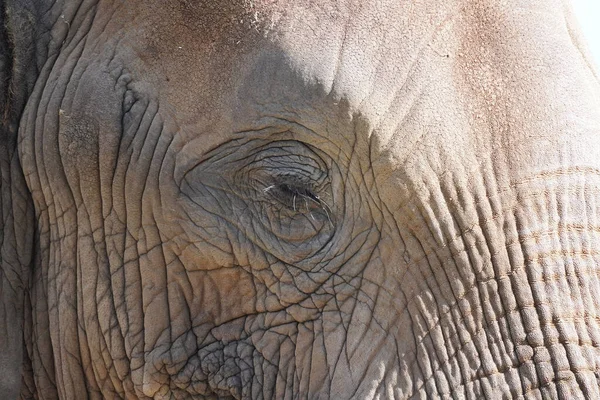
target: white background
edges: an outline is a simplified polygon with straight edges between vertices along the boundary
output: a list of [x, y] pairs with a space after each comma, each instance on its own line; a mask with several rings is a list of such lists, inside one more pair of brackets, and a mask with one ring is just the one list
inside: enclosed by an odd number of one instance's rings
[[600, 67], [600, 0], [572, 0], [576, 15], [578, 19], [589, 47], [596, 61], [596, 65]]

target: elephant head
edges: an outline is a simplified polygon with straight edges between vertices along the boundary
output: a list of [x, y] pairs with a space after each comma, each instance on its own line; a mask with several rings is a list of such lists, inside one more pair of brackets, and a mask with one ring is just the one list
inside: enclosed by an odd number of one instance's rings
[[600, 85], [566, 1], [420, 0], [327, 1], [239, 0], [3, 0], [0, 35], [1, 183], [0, 390], [5, 398], [71, 399], [94, 398], [311, 398], [600, 398]]

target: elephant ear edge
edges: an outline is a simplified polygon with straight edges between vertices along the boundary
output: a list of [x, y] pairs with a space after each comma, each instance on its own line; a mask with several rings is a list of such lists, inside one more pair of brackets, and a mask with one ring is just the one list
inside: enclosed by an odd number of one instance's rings
[[37, 68], [35, 62], [35, 42], [36, 32], [34, 6], [33, 2], [25, 1], [0, 0], [0, 399], [35, 398], [35, 385], [24, 338], [26, 314], [32, 266], [34, 221], [31, 197], [25, 181], [17, 150], [19, 122], [27, 99], [33, 88], [37, 74]]

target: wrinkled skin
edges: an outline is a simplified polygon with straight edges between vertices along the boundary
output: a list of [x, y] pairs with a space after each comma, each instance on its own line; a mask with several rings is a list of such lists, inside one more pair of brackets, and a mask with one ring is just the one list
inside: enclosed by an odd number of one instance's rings
[[567, 4], [557, 0], [284, 1], [88, 0], [80, 1], [3, 0], [0, 63], [2, 234], [0, 282], [0, 398], [124, 398], [335, 398], [600, 398], [600, 276], [600, 86]]

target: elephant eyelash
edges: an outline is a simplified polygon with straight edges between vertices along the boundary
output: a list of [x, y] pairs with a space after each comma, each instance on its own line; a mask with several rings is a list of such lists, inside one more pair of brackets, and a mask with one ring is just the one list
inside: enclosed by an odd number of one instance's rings
[[272, 193], [278, 200], [282, 201], [285, 205], [289, 205], [291, 199], [292, 210], [296, 211], [300, 210], [296, 206], [297, 200], [309, 201], [321, 206], [322, 204], [319, 196], [310, 189], [291, 185], [283, 183], [283, 184], [271, 185], [263, 190], [266, 193]]
[[312, 190], [308, 188], [295, 186], [286, 183], [282, 184], [273, 184], [263, 189], [263, 192], [272, 194], [278, 201], [295, 212], [302, 212], [302, 204], [308, 214], [310, 214], [313, 220], [312, 210], [308, 207], [310, 206], [317, 207], [325, 213], [330, 224], [333, 225], [330, 215], [332, 211], [331, 207], [318, 195]]

